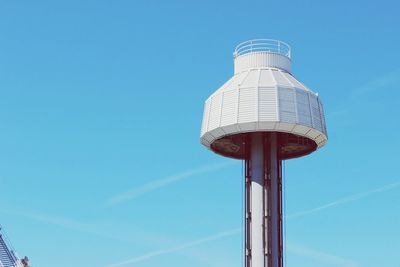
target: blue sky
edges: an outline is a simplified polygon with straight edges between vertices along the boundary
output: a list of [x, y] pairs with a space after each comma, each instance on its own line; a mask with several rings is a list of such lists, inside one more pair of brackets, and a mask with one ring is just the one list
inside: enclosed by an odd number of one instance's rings
[[288, 267], [377, 267], [398, 267], [400, 263], [400, 211], [399, 139], [400, 91], [400, 26], [399, 5], [396, 1], [158, 1], [96, 0], [42, 1], [0, 0], [0, 221], [19, 254], [29, 256], [33, 267], [133, 266], [148, 267], [170, 266], [213, 267], [241, 267], [242, 249], [240, 230], [242, 223], [242, 167], [239, 161], [223, 158], [209, 152], [198, 143], [204, 100], [233, 74], [232, 51], [239, 42], [254, 38], [274, 38], [288, 42], [292, 47], [294, 76], [320, 94], [324, 102], [329, 136], [328, 145], [311, 156], [285, 162], [286, 198], [286, 262]]

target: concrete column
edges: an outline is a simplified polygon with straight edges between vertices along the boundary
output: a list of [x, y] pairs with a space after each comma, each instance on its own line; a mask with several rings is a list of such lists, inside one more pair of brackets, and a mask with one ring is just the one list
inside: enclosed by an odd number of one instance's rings
[[263, 133], [253, 133], [251, 139], [250, 163], [251, 185], [251, 250], [252, 256], [251, 255], [252, 267], [264, 267], [265, 250], [264, 249], [264, 207], [263, 203], [264, 189], [264, 142]]
[[250, 152], [246, 161], [246, 225], [246, 260], [245, 267], [283, 267], [282, 252], [282, 224], [281, 173], [280, 160], [278, 156], [278, 137], [276, 133], [252, 133], [249, 146]]

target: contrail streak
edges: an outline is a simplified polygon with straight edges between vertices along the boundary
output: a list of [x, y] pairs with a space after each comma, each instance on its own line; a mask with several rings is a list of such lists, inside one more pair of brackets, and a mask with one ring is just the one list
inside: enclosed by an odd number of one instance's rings
[[[116, 263], [105, 266], [108, 267], [118, 267], [128, 265], [133, 265], [161, 255], [177, 252], [189, 248], [194, 247], [198, 245], [220, 239], [227, 237], [236, 235], [242, 233], [242, 228], [238, 228], [222, 232], [208, 237], [187, 243], [174, 247], [155, 251], [144, 254], [140, 256]], [[344, 267], [358, 267], [359, 265], [354, 261], [313, 249], [289, 242], [287, 247], [289, 251], [295, 254], [305, 257], [327, 264], [332, 264]]]
[[4, 209], [0, 208], [0, 213], [3, 213], [11, 215], [18, 216], [40, 222], [80, 232], [104, 238], [117, 240], [120, 241], [126, 241], [126, 240], [113, 235], [109, 234], [102, 230], [96, 230], [96, 225], [94, 224], [85, 223], [68, 218], [64, 217], [44, 214], [38, 212], [30, 211], [25, 211], [14, 209]]
[[[201, 239], [170, 248], [155, 251], [121, 262], [108, 265], [105, 267], [117, 267], [130, 264], [134, 264], [165, 254], [173, 253], [179, 251], [205, 243], [226, 237], [236, 235], [242, 232], [243, 228], [238, 228], [223, 232]], [[400, 187], [400, 181], [395, 183], [389, 184], [372, 190], [345, 197], [324, 205], [311, 209], [291, 214], [285, 217], [289, 219], [292, 219], [308, 215], [316, 212], [334, 207], [343, 204], [359, 200], [375, 194], [381, 193]], [[350, 260], [333, 255], [290, 243], [288, 246], [288, 250], [294, 253], [305, 256], [312, 259], [339, 265], [345, 267], [356, 267], [360, 265]]]
[[347, 203], [362, 199], [374, 194], [385, 192], [394, 189], [398, 187], [400, 187], [400, 182], [396, 182], [396, 183], [389, 184], [385, 186], [368, 191], [360, 193], [339, 199], [337, 200], [318, 207], [311, 209], [294, 213], [288, 215], [286, 218], [291, 219], [299, 217], [317, 212], [333, 207]]
[[357, 96], [371, 92], [378, 90], [387, 89], [395, 89], [397, 84], [398, 84], [400, 75], [400, 68], [398, 68], [381, 76], [369, 81], [369, 82], [358, 88], [353, 91], [353, 96]]
[[221, 169], [228, 166], [233, 165], [233, 162], [228, 162], [204, 167], [190, 170], [180, 173], [161, 179], [155, 180], [138, 187], [122, 193], [116, 195], [109, 199], [107, 202], [108, 205], [115, 205], [133, 199], [142, 195], [164, 187], [184, 179], [200, 174], [210, 172]]
[[287, 247], [288, 251], [292, 252], [294, 254], [314, 260], [326, 265], [326, 264], [344, 267], [357, 267], [360, 265], [352, 260], [348, 259], [342, 257], [317, 250], [290, 242], [288, 242]]
[[158, 250], [144, 254], [144, 255], [129, 259], [121, 262], [108, 265], [105, 267], [115, 267], [138, 263], [149, 259], [160, 255], [167, 254], [179, 251], [196, 246], [201, 244], [220, 239], [226, 237], [235, 235], [240, 233], [241, 232], [241, 228], [237, 228], [232, 230], [226, 231], [207, 237], [170, 248]]
[[371, 93], [376, 91], [389, 90], [397, 87], [398, 82], [399, 84], [400, 76], [400, 68], [399, 68], [380, 76], [373, 79], [361, 86], [355, 89], [350, 91], [350, 93], [346, 99], [344, 100], [342, 104], [338, 106], [336, 110], [327, 113], [327, 115], [334, 116], [347, 114], [352, 106], [354, 101], [360, 101], [360, 96], [367, 95]]

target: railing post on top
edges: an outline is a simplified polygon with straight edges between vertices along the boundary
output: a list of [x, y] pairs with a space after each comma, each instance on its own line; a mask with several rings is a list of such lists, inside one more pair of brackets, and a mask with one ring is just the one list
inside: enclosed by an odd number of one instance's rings
[[291, 58], [291, 52], [290, 47], [286, 43], [279, 40], [265, 39], [253, 39], [255, 40], [250, 40], [242, 43], [237, 46], [234, 53], [233, 54], [234, 58], [244, 54], [258, 52], [266, 52], [277, 53], [288, 57]]

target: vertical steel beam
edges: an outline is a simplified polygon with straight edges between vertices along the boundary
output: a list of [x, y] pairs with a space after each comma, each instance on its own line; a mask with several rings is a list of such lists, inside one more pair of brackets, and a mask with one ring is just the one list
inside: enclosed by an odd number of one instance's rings
[[270, 212], [270, 231], [271, 236], [270, 240], [271, 262], [272, 260], [271, 267], [282, 267], [282, 253], [281, 249], [282, 245], [282, 227], [281, 182], [281, 174], [280, 161], [278, 158], [278, 142], [277, 133], [269, 133], [269, 145], [266, 149], [266, 153], [268, 154], [266, 158], [268, 162], [266, 162], [267, 167], [267, 173], [270, 178]]
[[282, 246], [283, 241], [282, 236], [282, 193], [281, 162], [278, 156], [278, 137], [276, 133], [253, 133], [248, 141], [248, 146], [249, 152], [245, 164], [245, 229], [245, 267], [283, 267]]
[[244, 266], [246, 267], [250, 267], [251, 265], [251, 256], [252, 258], [251, 251], [251, 205], [251, 180], [250, 165], [251, 163], [249, 159], [246, 159], [245, 162], [245, 226], [244, 224], [245, 229], [244, 230], [245, 236], [244, 240], [245, 244], [244, 243], [245, 251], [245, 262]]

